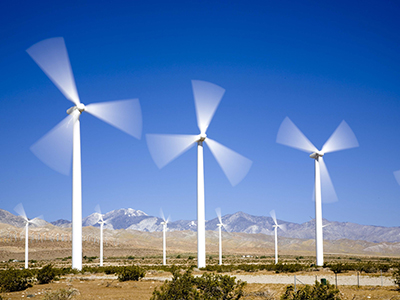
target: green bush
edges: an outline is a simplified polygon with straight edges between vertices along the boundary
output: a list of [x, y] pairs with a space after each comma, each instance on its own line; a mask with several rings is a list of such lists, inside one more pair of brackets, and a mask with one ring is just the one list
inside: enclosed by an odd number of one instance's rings
[[1, 291], [6, 292], [11, 292], [24, 290], [32, 286], [31, 283], [33, 279], [33, 275], [31, 271], [27, 270], [18, 270], [13, 268], [9, 268], [11, 269], [4, 270], [0, 272], [0, 287]]
[[145, 276], [145, 270], [141, 268], [138, 266], [127, 266], [125, 267], [121, 267], [117, 272], [119, 281], [137, 281]]
[[234, 300], [240, 299], [243, 295], [243, 289], [246, 283], [240, 281], [236, 282], [235, 277], [231, 277], [227, 275], [217, 275], [213, 273], [205, 273], [200, 277], [195, 278], [192, 274], [190, 269], [182, 274], [176, 269], [172, 270], [173, 276], [172, 281], [167, 281], [161, 286], [159, 291], [157, 287], [153, 292], [151, 300], [167, 300], [174, 299], [197, 300], [217, 300], [219, 299]]
[[40, 285], [41, 284], [47, 284], [54, 280], [57, 276], [57, 272], [50, 263], [37, 271], [37, 273], [36, 277]]
[[294, 286], [292, 285], [287, 286], [285, 293], [281, 296], [281, 300], [339, 300], [341, 299], [339, 295], [339, 290], [334, 287], [336, 286], [329, 284], [328, 281], [326, 286], [316, 281], [314, 286], [306, 285], [302, 286], [296, 291], [294, 291]]

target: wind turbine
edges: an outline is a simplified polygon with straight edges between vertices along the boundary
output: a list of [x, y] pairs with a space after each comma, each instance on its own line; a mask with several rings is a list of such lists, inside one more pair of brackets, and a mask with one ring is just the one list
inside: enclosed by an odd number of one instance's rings
[[72, 246], [72, 268], [82, 270], [82, 225], [81, 158], [80, 129], [80, 114], [85, 111], [119, 129], [139, 139], [141, 138], [142, 120], [140, 106], [138, 99], [134, 99], [100, 103], [85, 105], [80, 102], [65, 43], [63, 37], [57, 37], [44, 40], [30, 47], [26, 51], [69, 101], [75, 105], [67, 110], [68, 116], [53, 129], [31, 147], [31, 151], [40, 159], [52, 168], [61, 173], [68, 175], [70, 170], [72, 153], [72, 233], [73, 237]]
[[359, 146], [358, 142], [353, 132], [344, 120], [342, 121], [335, 131], [325, 143], [320, 151], [318, 150], [287, 116], [280, 126], [277, 136], [277, 143], [292, 147], [308, 153], [312, 153], [309, 157], [315, 160], [315, 196], [316, 242], [316, 262], [317, 266], [323, 266], [323, 233], [322, 224], [321, 181], [323, 184], [324, 195], [327, 195], [325, 202], [332, 201], [337, 201], [337, 197], [327, 169], [323, 159], [324, 154], [332, 152], [357, 147]]
[[197, 122], [200, 133], [199, 135], [177, 135], [147, 134], [146, 137], [148, 146], [152, 157], [158, 167], [162, 168], [192, 146], [197, 143], [197, 218], [198, 256], [197, 258], [198, 268], [206, 267], [205, 236], [205, 211], [204, 178], [203, 143], [205, 141], [233, 187], [240, 182], [248, 172], [252, 164], [250, 160], [213, 140], [207, 137], [206, 132], [208, 127], [225, 91], [224, 89], [214, 84], [208, 82], [196, 80], [192, 80], [192, 85], [196, 110]]
[[25, 211], [22, 204], [20, 203], [13, 209], [24, 219], [25, 223], [25, 269], [28, 269], [28, 265], [29, 241], [29, 235], [28, 230], [29, 224], [32, 224], [37, 222], [41, 216], [33, 219], [28, 219], [26, 215]]
[[279, 263], [278, 262], [278, 242], [277, 229], [279, 228], [283, 230], [284, 231], [286, 231], [286, 225], [284, 224], [279, 225], [277, 222], [275, 211], [276, 210], [272, 210], [270, 213], [271, 216], [273, 220], [275, 225], [273, 225], [274, 229], [275, 237], [275, 264]]
[[98, 205], [96, 205], [95, 210], [97, 213], [99, 217], [98, 222], [96, 222], [100, 224], [100, 266], [103, 266], [103, 225], [107, 222], [103, 220], [103, 216], [101, 212], [100, 206]]
[[165, 217], [161, 208], [160, 213], [163, 220], [163, 222], [161, 222], [161, 225], [163, 225], [163, 265], [166, 265], [166, 235], [167, 225], [169, 221], [170, 218], [168, 216], [168, 219], [165, 219]]
[[226, 229], [225, 225], [222, 222], [221, 209], [217, 207], [216, 212], [219, 222], [219, 224], [217, 224], [219, 231], [219, 265], [222, 265], [222, 227], [224, 227]]

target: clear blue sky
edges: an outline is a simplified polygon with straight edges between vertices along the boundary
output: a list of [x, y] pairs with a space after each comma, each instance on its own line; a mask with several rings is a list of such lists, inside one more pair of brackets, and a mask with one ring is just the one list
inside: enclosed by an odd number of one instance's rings
[[276, 134], [283, 119], [288, 116], [319, 149], [343, 119], [348, 123], [357, 136], [360, 147], [326, 155], [325, 160], [338, 196], [339, 202], [323, 205], [323, 217], [330, 220], [399, 227], [400, 187], [396, 182], [392, 172], [400, 169], [400, 65], [399, 3], [391, 1], [202, 1], [5, 1], [0, 8], [0, 95], [1, 107], [0, 130], [0, 208], [10, 211], [22, 201], [29, 217], [43, 214], [46, 220], [71, 219], [71, 178], [57, 173], [45, 165], [30, 152], [29, 147], [66, 116], [65, 110], [72, 106], [24, 50], [46, 38], [61, 36], [65, 39], [81, 101], [86, 104], [104, 101], [139, 98], [143, 115], [143, 139], [137, 140], [87, 114], [81, 116], [83, 199], [83, 216], [91, 215], [96, 204], [100, 204], [104, 212], [125, 207], [139, 209], [151, 215], [158, 215], [161, 207], [172, 220], [196, 218], [196, 151], [194, 147], [161, 170], [156, 167], [148, 151], [144, 133], [198, 133], [191, 84], [192, 79], [209, 81], [227, 89], [207, 133], [212, 138], [252, 160], [253, 165], [247, 177], [236, 187], [232, 187], [208, 149], [205, 150], [206, 219], [215, 218], [215, 208], [220, 207], [223, 215], [240, 211], [255, 215], [266, 215], [275, 208], [278, 219], [294, 222], [305, 222], [314, 215], [313, 190], [314, 173], [313, 160], [305, 153], [276, 143]]

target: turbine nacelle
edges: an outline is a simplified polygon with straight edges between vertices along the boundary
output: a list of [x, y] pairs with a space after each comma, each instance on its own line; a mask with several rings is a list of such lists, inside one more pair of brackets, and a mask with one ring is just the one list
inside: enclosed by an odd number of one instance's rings
[[198, 138], [197, 142], [201, 142], [206, 141], [204, 140], [208, 137], [207, 136], [205, 133], [201, 133], [198, 137]]
[[313, 153], [310, 155], [310, 158], [317, 159], [320, 157], [324, 156], [325, 153], [321, 152], [322, 151], [318, 151]]
[[78, 110], [81, 114], [85, 109], [86, 108], [85, 105], [82, 103], [78, 103], [77, 105], [72, 107], [67, 110], [67, 114], [71, 115], [75, 110]]

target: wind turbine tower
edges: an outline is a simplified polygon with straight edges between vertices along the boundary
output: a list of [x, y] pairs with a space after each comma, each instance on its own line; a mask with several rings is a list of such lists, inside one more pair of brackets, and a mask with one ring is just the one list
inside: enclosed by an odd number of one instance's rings
[[279, 225], [277, 222], [276, 215], [274, 210], [273, 209], [270, 213], [271, 216], [274, 222], [273, 228], [274, 226], [275, 242], [275, 264], [279, 263], [278, 262], [278, 240], [277, 229], [279, 228], [283, 230], [284, 231], [286, 231], [286, 228], [285, 224], [283, 224]]
[[160, 212], [163, 222], [161, 222], [161, 224], [163, 227], [163, 265], [166, 265], [166, 235], [167, 225], [169, 221], [169, 216], [168, 219], [165, 219], [165, 217], [163, 213], [162, 208]]
[[[277, 143], [292, 147], [310, 153], [310, 158], [314, 159], [315, 171], [315, 209], [316, 231], [315, 235], [316, 239], [316, 262], [317, 266], [323, 266], [323, 241], [322, 206], [322, 191], [326, 195], [324, 202], [337, 201], [337, 197], [327, 169], [323, 159], [323, 156], [327, 153], [357, 147], [359, 146], [358, 142], [353, 132], [344, 120], [340, 124], [323, 146], [321, 150], [318, 150], [287, 116], [280, 126], [277, 137]], [[323, 183], [324, 192], [321, 187]]]
[[82, 196], [81, 163], [80, 115], [85, 111], [119, 129], [139, 139], [141, 138], [142, 119], [139, 101], [135, 99], [107, 102], [85, 105], [80, 101], [63, 37], [57, 37], [44, 40], [25, 50], [69, 101], [75, 105], [67, 110], [68, 116], [63, 120], [52, 130], [31, 147], [31, 151], [41, 160], [55, 170], [66, 175], [69, 175], [72, 155], [72, 268], [82, 270]]
[[197, 122], [200, 132], [198, 135], [177, 135], [147, 134], [146, 137], [149, 150], [154, 161], [159, 168], [163, 167], [195, 144], [197, 144], [197, 245], [197, 264], [198, 268], [202, 268], [206, 266], [205, 227], [205, 204], [204, 181], [204, 172], [203, 143], [205, 142], [208, 146], [230, 182], [234, 186], [240, 182], [247, 174], [252, 164], [250, 160], [209, 138], [206, 134], [209, 125], [225, 91], [224, 89], [214, 84], [208, 82], [196, 80], [192, 80], [192, 85], [196, 110]]
[[35, 223], [42, 217], [37, 217], [33, 219], [28, 219], [26, 215], [25, 211], [22, 204], [20, 203], [13, 209], [24, 219], [25, 223], [25, 266], [24, 264], [25, 269], [28, 269], [28, 263], [29, 257], [28, 259], [29, 247], [29, 231], [28, 233], [29, 224], [34, 223]]

